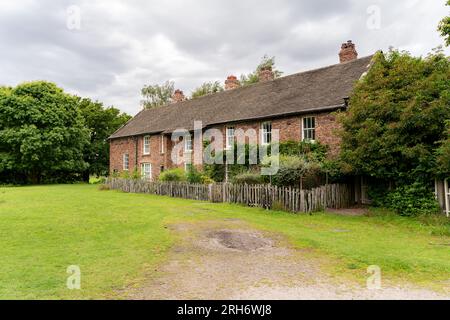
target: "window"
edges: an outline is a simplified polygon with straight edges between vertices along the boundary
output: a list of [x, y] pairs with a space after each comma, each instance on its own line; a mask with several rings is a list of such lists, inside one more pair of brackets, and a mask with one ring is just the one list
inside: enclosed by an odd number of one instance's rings
[[165, 167], [164, 166], [160, 166], [160, 173], [163, 173], [165, 171]]
[[185, 166], [185, 172], [189, 172], [191, 171], [193, 167], [191, 163], [185, 163], [184, 168]]
[[142, 163], [141, 166], [141, 175], [142, 179], [147, 180], [151, 180], [152, 176], [151, 168], [151, 164], [149, 163]]
[[165, 152], [165, 142], [164, 135], [161, 135], [161, 154], [164, 154]]
[[233, 148], [235, 140], [235, 128], [233, 127], [227, 127], [226, 130], [226, 149], [228, 149], [228, 150]]
[[192, 142], [192, 138], [190, 134], [185, 136], [185, 152], [192, 152], [193, 150]]
[[124, 171], [128, 171], [129, 169], [129, 154], [123, 154], [123, 169]]
[[302, 124], [303, 122], [302, 139], [303, 141], [307, 141], [314, 142], [315, 140], [315, 117], [305, 117], [307, 118], [303, 118]]
[[150, 153], [150, 138], [152, 137], [148, 136], [146, 136], [144, 137], [143, 150], [143, 154], [145, 155], [149, 155]]
[[271, 143], [272, 137], [272, 126], [271, 122], [263, 122], [261, 126], [261, 142], [263, 145], [267, 145]]

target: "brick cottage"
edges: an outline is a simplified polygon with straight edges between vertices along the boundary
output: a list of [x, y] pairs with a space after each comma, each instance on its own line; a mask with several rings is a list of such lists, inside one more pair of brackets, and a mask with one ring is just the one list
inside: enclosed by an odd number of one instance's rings
[[[178, 167], [185, 167], [186, 163], [174, 164], [172, 157], [172, 150], [175, 144], [171, 138], [173, 132], [178, 129], [185, 129], [192, 133], [195, 121], [201, 121], [203, 130], [214, 128], [223, 132], [223, 145], [228, 146], [236, 139], [235, 132], [252, 128], [257, 134], [257, 143], [262, 144], [270, 143], [272, 130], [278, 129], [280, 141], [317, 141], [329, 145], [331, 154], [336, 154], [339, 150], [340, 141], [335, 131], [339, 126], [335, 119], [334, 112], [346, 109], [349, 96], [355, 82], [367, 72], [371, 62], [372, 56], [359, 59], [353, 43], [349, 41], [342, 45], [339, 55], [340, 63], [335, 65], [274, 79], [274, 74], [270, 68], [260, 70], [260, 83], [241, 87], [236, 76], [229, 76], [225, 82], [225, 91], [186, 101], [182, 91], [176, 90], [169, 105], [157, 108], [143, 110], [110, 137], [110, 172], [117, 172], [139, 170], [147, 179], [156, 179], [163, 170]], [[195, 141], [190, 135], [184, 139], [184, 153], [194, 157], [196, 152], [201, 149], [202, 141]]]

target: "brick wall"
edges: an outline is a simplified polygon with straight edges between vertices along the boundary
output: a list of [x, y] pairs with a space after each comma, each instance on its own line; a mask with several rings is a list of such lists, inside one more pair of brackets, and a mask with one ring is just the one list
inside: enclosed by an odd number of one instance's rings
[[[165, 152], [161, 154], [161, 135], [151, 135], [150, 144], [150, 155], [144, 155], [143, 150], [144, 136], [114, 139], [110, 141], [111, 148], [110, 157], [110, 169], [112, 173], [115, 170], [121, 172], [123, 167], [122, 159], [124, 152], [129, 154], [130, 173], [135, 167], [136, 159], [135, 155], [136, 151], [136, 138], [137, 140], [137, 162], [139, 170], [142, 163], [152, 163], [152, 176], [155, 180], [159, 175], [161, 171], [161, 165], [166, 169], [174, 168], [171, 158], [172, 149], [175, 143], [171, 141], [170, 135], [164, 136]], [[295, 141], [300, 141], [302, 136], [302, 118], [314, 116], [316, 120], [316, 139], [317, 141], [330, 146], [330, 156], [338, 155], [340, 140], [336, 133], [339, 126], [334, 115], [329, 113], [322, 113], [320, 114], [309, 114], [302, 117], [298, 116], [272, 120], [272, 129], [279, 129], [280, 142], [292, 140]], [[259, 144], [261, 139], [260, 132], [261, 123], [268, 120], [262, 121], [253, 121], [230, 124], [230, 126], [234, 126], [235, 130], [240, 129], [244, 130], [252, 129], [256, 130], [258, 142]], [[221, 131], [223, 135], [223, 145], [225, 148], [226, 142], [226, 129], [227, 125], [219, 125], [213, 128]], [[195, 145], [192, 154], [191, 152], [192, 160], [195, 154]], [[184, 164], [181, 164], [177, 166], [184, 169]]]
[[123, 154], [129, 153], [129, 171], [131, 172], [134, 170], [136, 161], [136, 139], [133, 137], [129, 137], [127, 138], [123, 138], [115, 139], [110, 141], [110, 171], [111, 173], [115, 171], [119, 172], [123, 172]]

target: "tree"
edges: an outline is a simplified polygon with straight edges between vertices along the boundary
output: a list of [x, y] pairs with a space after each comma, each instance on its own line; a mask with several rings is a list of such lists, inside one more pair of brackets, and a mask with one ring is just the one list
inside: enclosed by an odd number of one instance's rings
[[214, 81], [216, 82], [206, 82], [204, 83], [199, 87], [194, 90], [191, 95], [193, 99], [206, 95], [215, 93], [220, 92], [224, 90], [223, 86], [221, 85], [219, 81]]
[[88, 182], [90, 175], [102, 176], [107, 174], [109, 170], [109, 145], [107, 138], [114, 132], [128, 121], [132, 117], [113, 107], [104, 108], [102, 103], [85, 98], [79, 98], [78, 105], [84, 119], [85, 125], [90, 130], [90, 143], [84, 148], [84, 161], [90, 165], [83, 173], [83, 180]]
[[416, 58], [407, 53], [392, 50], [388, 54], [378, 53], [374, 58], [373, 65], [365, 77], [357, 83], [351, 98], [348, 112], [341, 114], [339, 118], [343, 126], [341, 158], [345, 171], [391, 181], [403, 183], [422, 182], [426, 183], [432, 180], [435, 174], [436, 150], [446, 137], [445, 123], [450, 117], [450, 62], [439, 50], [425, 58]]
[[[448, 46], [450, 46], [450, 16], [448, 16], [442, 19], [440, 23], [438, 29], [443, 37], [445, 38], [446, 44]], [[450, 6], [450, 0], [448, 0], [446, 4], [448, 6]]]
[[143, 107], [148, 109], [163, 106], [169, 104], [173, 95], [174, 91], [174, 82], [170, 81], [166, 81], [163, 85], [152, 85], [144, 86], [141, 91], [141, 94], [143, 97], [142, 103]]
[[446, 139], [442, 140], [441, 143], [440, 147], [438, 148], [436, 152], [437, 162], [437, 170], [436, 168], [437, 175], [442, 177], [443, 178], [447, 178], [450, 174], [450, 121], [447, 121], [447, 134]]
[[265, 54], [260, 63], [257, 67], [256, 70], [249, 74], [245, 75], [241, 75], [240, 80], [242, 86], [250, 85], [259, 82], [259, 74], [262, 69], [270, 67], [274, 73], [274, 78], [278, 78], [284, 73], [280, 71], [275, 69], [275, 57], [270, 58], [266, 55]]
[[22, 83], [14, 88], [1, 88], [0, 93], [0, 176], [2, 181], [18, 183], [30, 182], [34, 183], [47, 182], [60, 182], [76, 179], [79, 172], [84, 171], [88, 166], [83, 157], [83, 150], [89, 142], [89, 131], [85, 128], [83, 118], [78, 108], [77, 99], [62, 90], [52, 83], [43, 81]]

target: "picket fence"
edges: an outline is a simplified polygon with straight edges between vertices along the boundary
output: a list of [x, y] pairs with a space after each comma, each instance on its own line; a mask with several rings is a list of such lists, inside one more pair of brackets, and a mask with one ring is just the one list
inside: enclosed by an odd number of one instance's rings
[[280, 187], [269, 185], [261, 185], [231, 184], [225, 183], [205, 185], [201, 184], [157, 182], [153, 182], [142, 180], [138, 180], [114, 178], [109, 178], [106, 183], [110, 189], [115, 190], [132, 193], [141, 193], [168, 196], [172, 197], [196, 200], [208, 201], [216, 203], [233, 203], [242, 204], [253, 207], [259, 207], [267, 209], [282, 209], [293, 212], [301, 212], [306, 213], [318, 211], [328, 208], [340, 209], [349, 207], [352, 203], [352, 196], [351, 189], [348, 185], [342, 184], [334, 184], [326, 185], [310, 190], [302, 190], [291, 187]]

